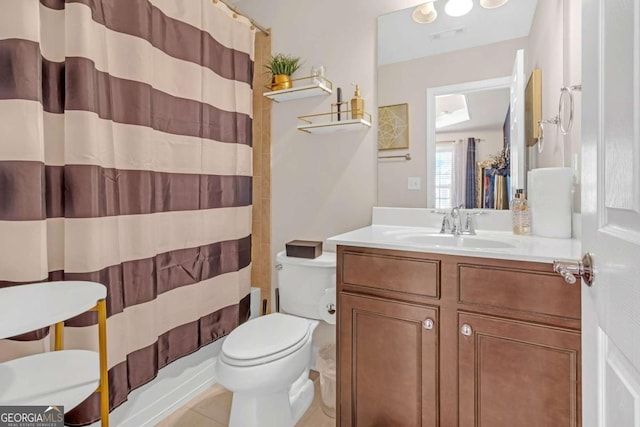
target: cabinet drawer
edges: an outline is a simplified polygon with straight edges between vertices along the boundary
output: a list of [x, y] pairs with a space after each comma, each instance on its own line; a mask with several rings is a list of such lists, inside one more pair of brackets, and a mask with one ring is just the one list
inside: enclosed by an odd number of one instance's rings
[[580, 319], [581, 312], [580, 301], [580, 285], [569, 285], [558, 275], [553, 273], [496, 267], [465, 264], [458, 264], [458, 297], [460, 303], [475, 304], [509, 309], [528, 313], [554, 316], [573, 319]]
[[344, 251], [342, 261], [342, 275], [344, 284], [363, 286], [384, 290], [388, 290], [437, 298], [439, 294], [440, 276], [440, 260], [435, 260], [355, 253]]

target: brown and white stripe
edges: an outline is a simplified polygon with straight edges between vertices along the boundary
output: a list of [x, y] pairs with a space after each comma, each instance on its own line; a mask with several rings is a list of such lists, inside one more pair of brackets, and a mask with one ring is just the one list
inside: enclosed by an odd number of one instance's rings
[[[161, 367], [223, 336], [248, 318], [251, 259], [252, 147], [252, 92], [254, 33], [248, 20], [234, 15], [225, 5], [204, 0], [126, 0], [5, 0], [0, 15], [0, 238], [0, 287], [45, 280], [92, 280], [108, 286], [108, 355], [111, 407], [124, 403], [131, 390], [153, 379]], [[50, 337], [45, 329], [0, 342], [0, 361], [50, 349]], [[91, 312], [66, 322], [65, 347], [97, 349], [96, 318]], [[100, 417], [96, 394], [67, 415], [66, 423], [85, 426]]]

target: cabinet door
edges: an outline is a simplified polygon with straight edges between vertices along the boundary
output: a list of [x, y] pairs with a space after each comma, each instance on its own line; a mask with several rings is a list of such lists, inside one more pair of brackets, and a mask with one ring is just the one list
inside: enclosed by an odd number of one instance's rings
[[459, 414], [461, 427], [483, 426], [488, 427], [534, 427], [538, 426], [571, 427], [580, 425], [580, 350], [581, 340], [579, 332], [511, 320], [465, 313], [459, 313]]
[[339, 294], [339, 367], [339, 426], [356, 426], [360, 427], [375, 426], [436, 426], [438, 418], [437, 370], [438, 364], [438, 312], [436, 308], [344, 293]]

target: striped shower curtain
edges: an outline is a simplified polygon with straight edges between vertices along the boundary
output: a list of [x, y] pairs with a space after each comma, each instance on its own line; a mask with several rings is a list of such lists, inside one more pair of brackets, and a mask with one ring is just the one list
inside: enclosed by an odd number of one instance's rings
[[[3, 0], [0, 5], [0, 287], [47, 280], [92, 280], [108, 286], [108, 356], [111, 408], [125, 401], [129, 392], [154, 378], [161, 367], [225, 335], [248, 317], [251, 254], [252, 90], [254, 31], [249, 21], [236, 16], [221, 3], [202, 0]], [[65, 324], [65, 347], [97, 349], [96, 320], [91, 312], [73, 319]], [[14, 339], [0, 341], [0, 361], [50, 349], [48, 331], [37, 331]], [[95, 394], [65, 417], [68, 424], [83, 425], [99, 419], [99, 398]]]

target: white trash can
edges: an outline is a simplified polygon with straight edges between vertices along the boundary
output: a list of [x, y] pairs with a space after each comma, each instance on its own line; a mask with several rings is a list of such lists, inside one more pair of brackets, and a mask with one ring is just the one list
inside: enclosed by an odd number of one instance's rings
[[330, 417], [335, 418], [336, 414], [336, 347], [334, 343], [329, 345], [325, 346], [319, 350], [316, 363], [319, 374], [321, 399], [321, 407], [324, 413]]

